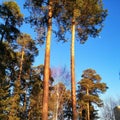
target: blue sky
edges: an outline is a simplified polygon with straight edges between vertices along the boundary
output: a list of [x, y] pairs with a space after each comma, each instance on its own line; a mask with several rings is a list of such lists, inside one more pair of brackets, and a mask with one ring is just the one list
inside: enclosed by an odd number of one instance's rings
[[[120, 18], [119, 14], [120, 6], [120, 1], [118, 0], [115, 1], [111, 0], [103, 0], [104, 6], [108, 11], [108, 15], [104, 23], [104, 27], [101, 33], [100, 32], [100, 37], [96, 38], [89, 38], [87, 42], [86, 43], [82, 45], [78, 42], [76, 41], [75, 49], [75, 53], [76, 75], [76, 82], [78, 82], [81, 78], [82, 71], [88, 68], [91, 68], [95, 70], [102, 78], [102, 82], [104, 82], [108, 85], [109, 89], [107, 91], [102, 97], [105, 98], [109, 96], [120, 97], [120, 79], [119, 75], [120, 69], [120, 30]], [[67, 67], [69, 71], [70, 65], [70, 42], [63, 44], [64, 43], [59, 43], [54, 40], [55, 38], [52, 37], [51, 50], [51, 67], [67, 66]], [[43, 46], [38, 49], [40, 50], [39, 55], [35, 60], [34, 66], [35, 65], [44, 64], [44, 52], [45, 46]], [[22, 29], [25, 32], [30, 34], [34, 36], [33, 30], [30, 29], [29, 26], [23, 26]], [[17, 4], [22, 7], [22, 4], [23, 0], [15, 0], [19, 3]], [[26, 13], [22, 8], [22, 13]]]

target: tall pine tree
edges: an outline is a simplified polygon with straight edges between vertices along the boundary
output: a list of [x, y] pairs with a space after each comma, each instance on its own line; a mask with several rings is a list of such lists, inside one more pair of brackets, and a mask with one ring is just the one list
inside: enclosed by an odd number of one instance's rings
[[63, 7], [63, 12], [59, 15], [57, 19], [59, 24], [58, 24], [60, 29], [59, 30], [57, 34], [58, 34], [58, 38], [61, 40], [65, 40], [65, 32], [66, 32], [70, 31], [72, 35], [71, 40], [71, 51], [70, 49], [71, 55], [71, 86], [72, 102], [73, 116], [73, 120], [75, 120], [77, 119], [76, 108], [76, 90], [75, 73], [75, 55], [74, 51], [75, 43], [75, 39], [79, 39], [77, 40], [81, 42], [79, 43], [85, 43], [89, 36], [94, 37], [98, 36], [100, 32], [101, 31], [103, 26], [103, 22], [105, 19], [108, 11], [103, 8], [103, 4], [101, 0], [65, 0], [62, 9]]

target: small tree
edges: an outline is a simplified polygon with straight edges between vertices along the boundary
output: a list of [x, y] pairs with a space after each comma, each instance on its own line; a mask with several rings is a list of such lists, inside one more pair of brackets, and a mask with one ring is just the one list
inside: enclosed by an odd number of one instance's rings
[[[52, 69], [52, 76], [54, 79], [54, 84], [53, 89], [50, 94], [51, 94], [50, 97], [49, 102], [50, 100], [49, 106], [50, 104], [50, 108], [49, 108], [52, 114], [52, 119], [54, 118], [55, 120], [60, 119], [58, 120], [65, 119], [68, 117], [70, 118], [71, 116], [69, 115], [68, 114], [67, 109], [68, 111], [67, 106], [68, 108], [68, 102], [71, 101], [70, 98], [71, 97], [70, 92], [70, 85], [69, 87], [70, 83], [67, 81], [70, 81], [70, 73], [67, 69], [66, 67], [55, 67], [53, 68]], [[72, 115], [72, 111], [71, 114]]]
[[[101, 83], [101, 77], [97, 74], [95, 70], [89, 69], [88, 69], [83, 72], [81, 81], [77, 84], [79, 84], [78, 89], [77, 97], [80, 108], [84, 108], [80, 111], [80, 110], [79, 108], [79, 112], [83, 112], [83, 110], [86, 114], [86, 116], [87, 120], [92, 120], [92, 117], [91, 112], [95, 111], [95, 108], [94, 110], [93, 105], [98, 105], [96, 106], [100, 107], [104, 104], [103, 103], [99, 96], [100, 93], [104, 93], [107, 89], [107, 87], [105, 83]], [[95, 115], [94, 117], [96, 117]]]
[[68, 92], [68, 91], [65, 86], [62, 82], [59, 82], [59, 83], [54, 86], [53, 85], [53, 90], [50, 91], [50, 95], [49, 100], [50, 101], [49, 104], [49, 111], [52, 117], [52, 120], [54, 119], [55, 120], [59, 119], [58, 120], [64, 119], [64, 107], [67, 100], [68, 93], [70, 95]]

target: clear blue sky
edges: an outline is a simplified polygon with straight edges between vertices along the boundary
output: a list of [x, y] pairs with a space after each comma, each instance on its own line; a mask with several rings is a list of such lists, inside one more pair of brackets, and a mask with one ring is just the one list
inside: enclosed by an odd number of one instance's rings
[[[120, 19], [119, 13], [120, 9], [120, 0], [114, 0], [116, 1], [110, 0], [103, 0], [105, 9], [108, 9], [108, 15], [104, 23], [104, 27], [100, 35], [100, 37], [94, 39], [90, 37], [86, 43], [82, 45], [77, 42], [76, 40], [75, 52], [75, 56], [76, 62], [75, 60], [76, 68], [76, 81], [78, 82], [81, 78], [82, 71], [88, 68], [91, 68], [95, 70], [102, 78], [102, 82], [105, 82], [108, 86], [109, 88], [107, 92], [103, 95], [101, 95], [105, 98], [109, 96], [120, 97], [120, 81], [119, 77], [120, 67]], [[65, 64], [69, 70], [70, 67], [70, 44], [69, 42], [64, 44], [62, 43], [57, 43], [52, 37], [51, 50], [51, 67], [64, 66]], [[39, 55], [36, 59], [34, 65], [44, 64], [44, 46], [38, 49], [40, 50]], [[27, 33], [31, 34], [33, 37], [35, 33], [34, 34], [32, 30], [30, 30], [29, 26], [23, 26], [22, 30]], [[16, 0], [21, 7], [22, 7], [22, 2], [25, 0]], [[22, 13], [25, 13], [23, 9], [22, 8]]]

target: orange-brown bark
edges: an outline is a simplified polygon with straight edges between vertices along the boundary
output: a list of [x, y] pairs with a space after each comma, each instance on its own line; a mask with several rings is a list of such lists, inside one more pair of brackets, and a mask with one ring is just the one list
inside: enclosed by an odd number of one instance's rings
[[49, 2], [49, 10], [48, 17], [49, 15], [48, 22], [48, 28], [47, 32], [46, 45], [45, 55], [44, 68], [44, 79], [43, 83], [44, 81], [43, 96], [43, 105], [42, 116], [42, 120], [48, 120], [48, 100], [49, 86], [49, 76], [50, 72], [49, 74], [50, 62], [50, 46], [51, 40], [52, 26], [52, 6], [51, 8], [52, 2]]
[[73, 17], [72, 26], [72, 32], [71, 47], [71, 86], [72, 100], [72, 106], [73, 116], [73, 120], [76, 120], [77, 119], [76, 104], [76, 89], [75, 74], [75, 53], [74, 55], [75, 49], [74, 50], [75, 46], [75, 21]]

